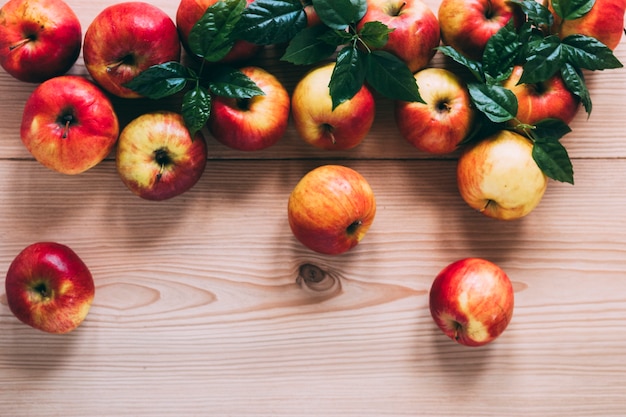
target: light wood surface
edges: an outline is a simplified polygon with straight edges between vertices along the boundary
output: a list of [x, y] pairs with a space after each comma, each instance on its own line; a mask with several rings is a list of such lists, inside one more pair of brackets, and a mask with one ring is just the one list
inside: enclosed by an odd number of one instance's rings
[[[626, 69], [587, 74], [595, 109], [589, 119], [581, 111], [564, 142], [574, 162], [576, 186], [551, 182], [541, 205], [525, 219], [506, 223], [488, 219], [471, 210], [459, 197], [454, 177], [456, 155], [436, 159], [411, 148], [397, 133], [390, 102], [379, 98], [375, 126], [362, 145], [351, 151], [332, 153], [313, 149], [298, 138], [292, 127], [280, 143], [264, 152], [248, 153], [229, 150], [209, 137], [209, 166], [195, 189], [167, 202], [147, 202], [131, 194], [118, 178], [112, 156], [86, 173], [72, 177], [54, 173], [35, 162], [19, 140], [21, 110], [34, 85], [21, 83], [0, 72], [0, 272], [0, 417], [313, 416], [626, 416], [626, 133], [623, 113], [626, 102]], [[87, 320], [75, 332], [62, 336], [47, 335], [22, 324], [8, 311], [3, 276], [14, 256], [28, 243], [52, 239], [69, 245], [87, 262], [96, 280], [96, 298]], [[329, 161], [357, 168], [370, 182], [378, 200], [378, 215], [363, 242], [348, 254], [334, 257], [314, 254], [295, 241], [287, 224], [286, 205], [291, 188], [306, 171]], [[506, 332], [492, 344], [478, 349], [458, 346], [437, 330], [428, 310], [428, 290], [435, 275], [448, 263], [466, 256], [480, 256], [499, 263], [514, 281], [516, 296], [515, 316]], [[277, 51], [267, 50], [258, 61], [276, 74], [290, 90], [304, 70], [276, 62]], [[111, 1], [69, 2], [86, 26]], [[327, 274], [321, 283], [309, 286], [298, 277], [302, 265], [315, 265]], [[117, 102], [123, 121], [160, 103]], [[174, 17], [177, 3], [151, 0]], [[71, 72], [86, 75], [82, 57]], [[624, 39], [615, 54], [626, 64]], [[434, 10], [439, 2], [428, 0]], [[438, 55], [432, 65], [443, 63]]]

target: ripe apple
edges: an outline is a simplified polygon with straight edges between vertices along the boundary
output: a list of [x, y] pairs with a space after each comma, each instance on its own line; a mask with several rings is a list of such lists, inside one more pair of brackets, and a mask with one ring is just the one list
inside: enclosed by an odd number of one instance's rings
[[119, 134], [119, 124], [117, 115], [110, 100], [100, 88], [83, 77], [72, 75], [64, 75], [49, 79], [37, 86], [25, 103], [20, 131], [22, 141], [30, 153], [43, 165], [52, 170], [69, 175], [82, 173], [101, 162], [113, 149]]
[[[220, 0], [180, 0], [175, 19], [181, 41], [184, 48], [192, 57], [196, 57], [191, 51], [189, 45], [189, 36], [192, 29], [204, 14], [206, 10]], [[253, 43], [242, 40], [237, 40], [228, 54], [219, 61], [222, 63], [232, 63], [245, 61], [253, 57], [260, 51], [262, 47]], [[248, 5], [255, 0], [247, 0]]]
[[518, 106], [516, 121], [524, 124], [533, 125], [542, 120], [548, 118], [554, 118], [559, 119], [568, 124], [573, 120], [580, 108], [580, 99], [567, 88], [561, 76], [557, 73], [545, 82], [534, 84], [520, 84], [518, 83], [523, 73], [523, 66], [515, 66], [510, 76], [503, 84], [504, 87], [510, 89], [517, 96]]
[[401, 134], [407, 141], [420, 150], [435, 154], [444, 154], [452, 152], [457, 149], [458, 145], [468, 136], [473, 126], [474, 112], [467, 87], [460, 77], [445, 68], [426, 68], [414, 74], [421, 95], [425, 103], [396, 101], [395, 116], [396, 122]]
[[514, 304], [514, 291], [510, 280], [506, 273], [497, 265], [487, 260], [480, 258], [466, 258], [454, 262], [446, 266], [436, 277], [432, 284], [429, 295], [429, 306], [432, 317], [439, 328], [449, 337], [459, 343], [468, 346], [481, 346], [491, 342], [503, 333], [509, 324], [513, 314]]
[[79, 19], [72, 9], [63, 0], [10, 0], [0, 8], [0, 64], [10, 75], [19, 80], [26, 82], [38, 83], [65, 73], [73, 66], [80, 54], [82, 38], [82, 32]]
[[290, 98], [289, 94], [281, 82], [273, 75], [261, 68], [254, 66], [241, 68], [241, 72], [248, 76], [265, 94], [248, 99], [236, 99], [219, 96], [213, 97], [211, 110], [208, 126], [210, 133], [220, 142], [234, 149], [245, 151], [252, 151], [264, 149], [273, 145], [286, 133], [290, 111]]
[[405, 62], [411, 71], [415, 72], [426, 67], [436, 53], [435, 49], [440, 43], [440, 31], [438, 19], [430, 8], [420, 0], [367, 0], [367, 11], [356, 28], [361, 29], [367, 22], [381, 22], [394, 31], [389, 34], [388, 42], [382, 49], [395, 55]]
[[77, 328], [85, 319], [90, 309], [95, 293], [95, 287], [91, 272], [81, 258], [68, 246], [54, 242], [37, 242], [26, 247], [16, 256], [10, 265], [6, 275], [5, 286], [8, 305], [13, 314], [21, 321], [36, 329], [55, 334], [65, 334]]
[[327, 150], [345, 150], [353, 148], [360, 144], [369, 132], [374, 120], [375, 112], [375, 100], [368, 87], [364, 84], [354, 97], [340, 104], [333, 111], [329, 85], [335, 64], [332, 62], [315, 67], [302, 77], [295, 87], [291, 98], [292, 114], [295, 128], [300, 137], [306, 142], [316, 147]]
[[177, 30], [173, 21], [163, 10], [153, 5], [138, 1], [129, 1], [115, 4], [107, 7], [98, 14], [88, 27], [85, 36], [83, 50], [85, 64], [89, 73], [96, 82], [111, 94], [124, 98], [139, 98], [140, 94], [124, 86], [140, 73], [151, 66], [167, 62], [180, 60], [181, 48]]
[[504, 130], [473, 143], [465, 149], [459, 158], [457, 165], [457, 183], [460, 194], [465, 202], [471, 207], [489, 217], [502, 220], [514, 220], [527, 215], [539, 204], [547, 187], [547, 177], [538, 166], [532, 156], [533, 144], [529, 139], [515, 132]]
[[342, 254], [357, 245], [363, 238], [373, 222], [376, 210], [375, 197], [369, 184], [361, 174], [350, 168], [339, 165], [324, 165], [310, 171], [304, 175], [291, 192], [288, 203], [288, 218], [290, 227], [295, 237], [309, 249], [323, 254], [334, 255]]
[[585, 15], [577, 19], [563, 21], [554, 11], [551, 0], [544, 0], [543, 2], [552, 12], [555, 19], [551, 29], [553, 34], [557, 35], [562, 39], [568, 36], [578, 34], [594, 37], [608, 47], [613, 50], [617, 47], [622, 37], [624, 30], [624, 18], [626, 10], [626, 0], [596, 0], [590, 11]]
[[520, 8], [512, 2], [505, 0], [442, 0], [438, 10], [438, 16], [441, 33], [441, 38], [443, 43], [452, 47], [469, 58], [480, 61], [488, 40], [513, 18], [517, 27], [524, 22], [525, 16]]
[[192, 137], [181, 115], [170, 111], [159, 111], [145, 113], [132, 120], [123, 130], [118, 141], [116, 157], [116, 167], [122, 181], [133, 193], [146, 200], [163, 200], [172, 198], [181, 194], [192, 188], [199, 180], [206, 166], [207, 154], [206, 143], [202, 134], [198, 132]]

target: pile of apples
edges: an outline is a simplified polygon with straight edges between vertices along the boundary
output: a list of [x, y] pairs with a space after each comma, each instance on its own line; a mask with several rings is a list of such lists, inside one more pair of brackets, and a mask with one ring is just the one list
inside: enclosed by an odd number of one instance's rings
[[[207, 146], [203, 130], [190, 129], [183, 114], [209, 114], [205, 126], [213, 138], [237, 151], [263, 150], [277, 143], [286, 132], [290, 117], [299, 136], [309, 145], [326, 150], [350, 150], [362, 142], [375, 121], [375, 94], [366, 82], [352, 98], [335, 103], [328, 88], [338, 63], [324, 61], [302, 76], [291, 95], [274, 75], [257, 66], [239, 66], [240, 75], [252, 81], [260, 92], [244, 99], [219, 95], [210, 98], [210, 108], [146, 112], [121, 128], [111, 97], [131, 100], [147, 96], [130, 87], [135, 79], [151, 68], [171, 76], [166, 83], [173, 91], [189, 80], [177, 73], [183, 50], [194, 60], [190, 38], [197, 36], [194, 27], [217, 0], [181, 0], [174, 20], [156, 6], [137, 1], [120, 2], [100, 11], [83, 35], [77, 15], [61, 0], [9, 0], [0, 10], [0, 64], [6, 72], [20, 81], [39, 84], [25, 103], [20, 132], [23, 143], [36, 160], [49, 169], [73, 176], [94, 167], [114, 150], [117, 172], [129, 190], [144, 199], [163, 200], [178, 196], [195, 186], [207, 163]], [[422, 101], [395, 101], [396, 122], [402, 137], [422, 152], [446, 154], [460, 149], [473, 130], [476, 116], [465, 81], [449, 69], [428, 67], [441, 43], [448, 45], [470, 59], [480, 59], [489, 39], [511, 21], [518, 25], [523, 16], [515, 2], [504, 0], [443, 0], [436, 15], [421, 0], [367, 0], [354, 31], [360, 34], [380, 22], [389, 28], [388, 38], [373, 49], [391, 53], [405, 64], [419, 89]], [[40, 242], [27, 247], [15, 259], [7, 273], [6, 288], [10, 308], [19, 319], [36, 328], [55, 333], [69, 333], [85, 319], [94, 295], [93, 278], [85, 265], [71, 249], [53, 242]], [[359, 244], [375, 218], [376, 206], [374, 194], [366, 179], [353, 169], [338, 165], [323, 165], [306, 174], [293, 189], [287, 207], [290, 228], [297, 239], [310, 250], [329, 255], [342, 254]], [[520, 219], [538, 206], [549, 181], [533, 159], [531, 141], [512, 130], [502, 130], [464, 147], [457, 163], [458, 191], [467, 204], [485, 215], [502, 220]], [[430, 296], [431, 315], [444, 332], [459, 343], [476, 346], [490, 342], [506, 329], [513, 312], [513, 289], [507, 276], [499, 267], [484, 259], [462, 259], [444, 268], [433, 283]], [[569, 124], [581, 104], [557, 76], [539, 87], [518, 83], [521, 75], [516, 69], [503, 84], [514, 93], [519, 104], [517, 119], [527, 124], [554, 116]], [[582, 34], [595, 37], [613, 50], [621, 39], [626, 0], [597, 0], [592, 9], [583, 18], [555, 23], [555, 36]], [[218, 63], [240, 64], [258, 53], [262, 46], [241, 39], [228, 46]], [[321, 0], [301, 4], [308, 29], [325, 23], [314, 8], [327, 3]], [[89, 78], [67, 74], [82, 51]], [[337, 215], [325, 215], [326, 224], [316, 212], [336, 209]], [[187, 95], [207, 94], [196, 86]], [[150, 92], [151, 85], [144, 83], [144, 91]], [[255, 0], [245, 1], [248, 8]]]

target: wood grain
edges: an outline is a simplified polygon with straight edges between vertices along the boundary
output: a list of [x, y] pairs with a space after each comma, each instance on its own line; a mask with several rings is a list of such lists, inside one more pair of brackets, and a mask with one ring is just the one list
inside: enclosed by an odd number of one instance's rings
[[[315, 151], [301, 143], [292, 128], [278, 146], [256, 154], [230, 151], [209, 138], [211, 156], [201, 181], [186, 194], [166, 202], [147, 202], [131, 194], [118, 177], [112, 157], [78, 177], [57, 174], [34, 162], [19, 140], [20, 107], [34, 86], [20, 83], [1, 73], [0, 177], [0, 271], [5, 271], [16, 253], [32, 241], [53, 240], [70, 245], [87, 262], [96, 280], [96, 299], [86, 322], [76, 331], [64, 336], [45, 335], [18, 322], [7, 308], [3, 285], [0, 290], [0, 415], [9, 417], [300, 416], [623, 416], [626, 412], [626, 182], [626, 148], [622, 110], [625, 104], [626, 69], [589, 75], [595, 107], [589, 120], [581, 112], [566, 143], [575, 164], [576, 186], [551, 182], [541, 205], [525, 219], [512, 222], [492, 221], [466, 207], [455, 187], [455, 157], [433, 158], [409, 147], [396, 133], [390, 103], [380, 99], [375, 127], [364, 143], [351, 152], [333, 153]], [[294, 239], [287, 224], [286, 209], [289, 192], [303, 174], [320, 164], [338, 161], [361, 172], [370, 181], [379, 205], [375, 223], [361, 244], [347, 254], [335, 257], [311, 253]], [[493, 344], [480, 348], [464, 348], [451, 342], [435, 326], [428, 312], [428, 290], [435, 275], [448, 263], [465, 256], [481, 256], [499, 263], [514, 281], [516, 300], [514, 318], [506, 332]], [[70, 1], [85, 26], [108, 1], [86, 3]], [[302, 70], [274, 63], [268, 50], [266, 60], [291, 87]], [[119, 103], [127, 117], [156, 103]], [[152, 1], [175, 16], [176, 3]], [[626, 63], [624, 42], [616, 53]], [[318, 283], [308, 279], [312, 271], [322, 278]], [[72, 71], [83, 74], [80, 61]]]

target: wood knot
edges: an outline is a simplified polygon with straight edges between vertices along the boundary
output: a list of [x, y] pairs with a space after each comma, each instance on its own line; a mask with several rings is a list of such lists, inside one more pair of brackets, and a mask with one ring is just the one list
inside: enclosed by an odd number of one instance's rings
[[335, 294], [341, 292], [341, 285], [340, 280], [317, 266], [312, 264], [307, 263], [301, 265], [299, 269], [299, 274], [295, 282], [302, 288], [311, 292], [328, 294], [329, 293]]

